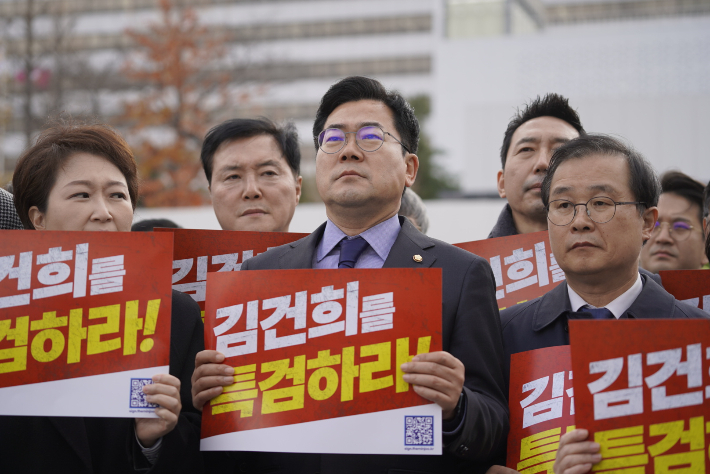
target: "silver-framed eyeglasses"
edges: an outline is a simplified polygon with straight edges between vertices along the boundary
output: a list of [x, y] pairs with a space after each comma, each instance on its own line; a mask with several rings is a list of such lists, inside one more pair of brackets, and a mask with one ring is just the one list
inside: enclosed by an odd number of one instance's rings
[[578, 206], [584, 206], [588, 217], [596, 223], [601, 224], [607, 223], [615, 217], [616, 206], [623, 205], [647, 205], [643, 202], [617, 202], [606, 196], [598, 196], [590, 198], [586, 203], [574, 203], [568, 200], [562, 199], [550, 201], [547, 207], [547, 216], [549, 221], [553, 224], [559, 226], [566, 226], [573, 222], [576, 215]]
[[683, 241], [687, 239], [692, 232], [695, 227], [694, 226], [682, 221], [677, 221], [672, 223], [656, 221], [651, 233], [652, 237], [656, 237], [660, 232], [661, 227], [666, 223], [668, 227], [669, 236], [676, 241]]
[[341, 129], [333, 128], [325, 129], [316, 137], [319, 148], [325, 153], [332, 154], [336, 153], [343, 149], [347, 141], [347, 134], [354, 134], [357, 146], [367, 152], [373, 152], [381, 148], [384, 142], [385, 135], [389, 135], [403, 147], [407, 152], [411, 153], [409, 149], [398, 139], [390, 133], [377, 126], [365, 126], [354, 132], [345, 132]]

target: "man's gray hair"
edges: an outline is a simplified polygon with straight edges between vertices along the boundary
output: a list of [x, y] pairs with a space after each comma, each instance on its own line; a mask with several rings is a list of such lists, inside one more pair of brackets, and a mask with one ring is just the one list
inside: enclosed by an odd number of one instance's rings
[[426, 234], [429, 224], [426, 207], [421, 198], [410, 188], [405, 188], [405, 192], [403, 194], [398, 215], [409, 218], [422, 233]]

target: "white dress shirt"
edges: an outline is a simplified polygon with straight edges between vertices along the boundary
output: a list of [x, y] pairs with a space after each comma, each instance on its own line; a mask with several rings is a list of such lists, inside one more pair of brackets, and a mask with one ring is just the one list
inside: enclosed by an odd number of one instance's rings
[[[641, 277], [639, 273], [637, 273], [637, 278], [635, 283], [625, 292], [605, 306], [614, 316], [617, 320], [630, 307], [642, 291], [643, 285]], [[568, 293], [571, 305], [573, 311], [577, 311], [584, 306], [588, 306], [595, 309], [596, 307], [588, 303], [572, 289], [568, 283]]]

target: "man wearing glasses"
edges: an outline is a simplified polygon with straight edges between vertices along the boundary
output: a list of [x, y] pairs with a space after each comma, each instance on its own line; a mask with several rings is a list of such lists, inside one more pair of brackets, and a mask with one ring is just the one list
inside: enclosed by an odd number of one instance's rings
[[707, 258], [704, 254], [705, 244], [703, 222], [703, 184], [680, 172], [672, 171], [664, 174], [661, 178], [662, 193], [658, 203], [658, 219], [648, 242], [641, 251], [640, 265], [647, 270], [656, 273], [662, 270], [699, 269], [708, 264]]
[[[569, 344], [568, 319], [687, 318], [705, 318], [703, 311], [679, 302], [638, 268], [638, 259], [643, 243], [651, 237], [658, 213], [657, 205], [660, 188], [655, 172], [642, 156], [616, 139], [601, 135], [586, 135], [565, 144], [554, 153], [542, 187], [542, 199], [547, 210], [550, 244], [559, 265], [565, 272], [567, 280], [543, 296], [527, 303], [519, 304], [501, 313], [505, 349], [508, 365], [512, 353]], [[588, 432], [582, 428], [563, 435], [554, 468], [556, 474], [590, 472], [593, 463], [601, 461], [598, 444], [586, 440]]]
[[[416, 153], [420, 128], [411, 107], [399, 93], [387, 91], [377, 80], [361, 77], [349, 77], [332, 86], [322, 99], [313, 128], [316, 151], [316, 186], [325, 204], [328, 220], [309, 236], [294, 243], [278, 247], [245, 262], [241, 270], [315, 268], [443, 268], [442, 330], [444, 351], [418, 355], [411, 363], [403, 364], [404, 377], [419, 395], [442, 407], [445, 454], [439, 456], [298, 454], [278, 453], [241, 453], [234, 465], [247, 472], [310, 473], [401, 473], [484, 472], [492, 463], [500, 461], [508, 429], [508, 419], [502, 341], [492, 272], [486, 260], [424, 235], [406, 219], [397, 217], [403, 191], [414, 183], [419, 164]], [[209, 400], [221, 393], [222, 387], [233, 383], [233, 368], [221, 364], [224, 356], [214, 351], [203, 351], [197, 357], [192, 389], [194, 406], [199, 409]]]

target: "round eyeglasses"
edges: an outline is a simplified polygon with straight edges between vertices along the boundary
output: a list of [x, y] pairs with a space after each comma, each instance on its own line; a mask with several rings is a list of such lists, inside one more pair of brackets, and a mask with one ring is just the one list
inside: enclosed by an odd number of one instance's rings
[[596, 223], [601, 224], [609, 222], [615, 215], [617, 205], [647, 205], [642, 202], [617, 202], [608, 197], [602, 196], [597, 196], [590, 199], [585, 203], [580, 203], [576, 204], [568, 200], [562, 199], [551, 201], [547, 207], [547, 216], [549, 221], [553, 224], [559, 226], [566, 226], [573, 222], [576, 215], [578, 206], [584, 206], [588, 217]]
[[695, 227], [685, 222], [680, 221], [671, 223], [657, 221], [655, 224], [651, 234], [652, 237], [656, 237], [660, 234], [660, 230], [663, 225], [668, 225], [669, 236], [676, 241], [682, 241], [687, 239]]
[[324, 153], [333, 154], [342, 150], [347, 142], [347, 134], [355, 134], [356, 145], [364, 151], [369, 152], [377, 151], [383, 145], [385, 135], [389, 135], [403, 147], [407, 152], [411, 153], [409, 149], [399, 140], [390, 133], [376, 126], [365, 126], [354, 132], [344, 132], [343, 130], [334, 128], [325, 129], [316, 137], [318, 146]]

